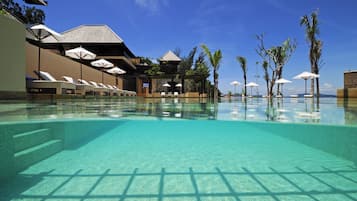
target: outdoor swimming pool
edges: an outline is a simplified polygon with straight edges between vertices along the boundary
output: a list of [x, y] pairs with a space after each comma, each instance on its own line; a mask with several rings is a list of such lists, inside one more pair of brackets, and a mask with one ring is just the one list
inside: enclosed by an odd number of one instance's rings
[[[353, 102], [339, 101], [335, 99], [323, 99], [318, 106], [302, 99], [295, 101], [288, 99], [282, 102], [268, 103], [261, 99], [252, 99], [244, 103], [240, 101], [226, 101], [219, 104], [218, 108], [209, 103], [173, 99], [137, 100], [130, 99], [110, 100], [99, 100], [79, 101], [68, 100], [49, 103], [43, 102], [24, 103], [20, 102], [13, 104], [6, 102], [1, 105], [0, 146], [0, 157], [10, 163], [3, 163], [0, 167], [0, 175], [6, 171], [10, 173], [18, 172], [15, 177], [0, 182], [0, 200], [110, 200], [141, 201], [212, 200], [260, 200], [357, 200], [357, 144], [356, 107]], [[52, 145], [42, 150], [33, 148], [46, 143]], [[40, 145], [35, 145], [35, 141], [41, 141]], [[37, 140], [30, 140], [32, 135]]]

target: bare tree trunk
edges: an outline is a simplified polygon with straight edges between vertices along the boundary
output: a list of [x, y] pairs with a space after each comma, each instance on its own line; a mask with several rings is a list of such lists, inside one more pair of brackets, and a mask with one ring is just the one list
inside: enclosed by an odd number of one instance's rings
[[311, 88], [310, 93], [312, 95], [314, 95], [314, 88], [315, 84], [314, 86], [315, 82], [314, 84], [315, 80], [316, 79], [312, 79], [310, 80], [311, 84]]
[[181, 93], [185, 93], [185, 83], [184, 85], [185, 80], [184, 77], [181, 77], [181, 86], [182, 84], [181, 89]]
[[[313, 55], [314, 55], [313, 51], [314, 49], [314, 45], [315, 41], [313, 41], [315, 40], [311, 41], [310, 54], [310, 59], [311, 69], [311, 73], [315, 73], [315, 67]], [[314, 79], [311, 79], [310, 81], [311, 85], [310, 92], [311, 95], [314, 95]]]
[[269, 91], [269, 80], [266, 80], [266, 84], [267, 92], [267, 96], [270, 96]]
[[275, 81], [271, 81], [269, 92], [269, 96], [272, 97], [273, 97], [273, 89], [274, 85], [273, 82]]
[[318, 100], [320, 96], [319, 80], [319, 78], [316, 78], [316, 94]]
[[247, 94], [247, 89], [246, 84], [247, 86], [247, 80], [246, 82], [247, 78], [246, 80], [246, 75], [244, 72], [244, 95], [246, 98]]

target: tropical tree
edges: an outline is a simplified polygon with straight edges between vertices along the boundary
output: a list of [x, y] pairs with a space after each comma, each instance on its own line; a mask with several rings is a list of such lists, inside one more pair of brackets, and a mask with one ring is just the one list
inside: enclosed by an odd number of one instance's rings
[[[271, 77], [269, 83], [269, 92], [268, 94], [271, 98], [273, 95], [273, 90], [276, 80], [281, 78], [282, 76], [283, 69], [285, 65], [288, 61], [294, 51], [295, 51], [296, 47], [296, 41], [291, 42], [289, 38], [287, 40], [283, 42], [283, 44], [279, 46], [275, 46], [268, 49], [265, 48], [264, 41], [264, 35], [257, 35], [257, 38], [260, 42], [256, 51], [258, 55], [262, 57], [263, 61], [268, 61], [268, 66], [271, 71]], [[280, 90], [278, 85], [277, 92], [279, 94]], [[272, 62], [274, 66], [271, 65]]]
[[187, 71], [191, 69], [193, 65], [194, 61], [194, 59], [197, 49], [197, 47], [195, 47], [190, 51], [189, 55], [183, 58], [178, 66], [178, 72], [180, 76], [181, 80], [182, 88], [182, 93], [184, 93], [185, 87], [184, 82]]
[[[317, 36], [320, 34], [318, 18], [318, 11], [313, 11], [310, 16], [306, 15], [302, 16], [300, 22], [300, 26], [305, 26], [305, 28], [306, 38], [310, 46], [309, 54], [309, 58], [311, 67], [311, 72], [317, 74], [318, 74], [319, 70], [319, 62], [321, 55], [322, 41], [318, 42]], [[311, 80], [311, 94], [314, 94], [314, 80]], [[317, 97], [319, 97], [319, 87], [317, 87]], [[316, 80], [317, 86], [319, 86], [318, 82], [320, 81], [318, 79]], [[315, 47], [318, 46], [320, 47]]]
[[264, 70], [264, 79], [266, 82], [267, 95], [268, 93], [269, 95], [269, 70], [268, 72], [269, 63], [267, 61], [263, 61], [262, 66]]
[[206, 89], [206, 81], [210, 74], [209, 67], [208, 67], [206, 62], [205, 61], [205, 56], [203, 52], [201, 52], [197, 59], [196, 59], [194, 67], [195, 74], [198, 78], [198, 79], [201, 83], [201, 93], [205, 93]]
[[241, 56], [237, 56], [236, 58], [239, 63], [240, 63], [242, 71], [243, 71], [244, 87], [244, 96], [248, 95], [247, 94], [247, 86], [246, 88], [247, 80], [247, 75], [246, 77], [247, 71], [247, 65], [246, 65], [247, 63], [246, 58]]
[[201, 47], [208, 58], [210, 64], [213, 69], [214, 85], [214, 103], [217, 103], [218, 101], [218, 79], [219, 75], [218, 72], [222, 58], [222, 54], [220, 49], [216, 51], [212, 54], [208, 47], [204, 44], [200, 46]]
[[1, 0], [0, 3], [0, 8], [5, 10], [15, 16], [21, 20], [26, 24], [43, 24], [45, 19], [45, 14], [43, 10], [35, 8], [36, 7], [23, 6], [21, 7], [19, 3], [17, 3], [12, 0]]
[[[314, 64], [316, 67], [314, 72], [315, 74], [319, 74], [319, 72], [323, 64], [321, 59], [322, 51], [323, 42], [321, 40], [317, 40], [315, 46], [314, 44], [314, 48], [313, 52], [315, 56]], [[316, 80], [316, 90], [317, 98], [321, 97], [320, 96], [319, 79], [319, 77], [317, 77]]]

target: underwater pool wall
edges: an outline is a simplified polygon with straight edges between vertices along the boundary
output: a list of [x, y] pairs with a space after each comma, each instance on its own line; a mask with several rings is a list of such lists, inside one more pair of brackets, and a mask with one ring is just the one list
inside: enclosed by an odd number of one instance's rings
[[76, 121], [66, 121], [44, 122], [35, 122], [0, 124], [0, 157], [1, 161], [0, 166], [0, 181], [2, 181], [12, 177], [18, 172], [24, 170], [32, 165], [53, 155], [65, 149], [76, 149], [86, 143], [98, 136], [123, 123], [122, 121], [101, 121], [93, 120], [87, 121], [80, 120]]
[[357, 164], [357, 126], [345, 125], [347, 126], [327, 125], [309, 124], [277, 123], [260, 123], [255, 126], [271, 133], [291, 140], [292, 140], [326, 152], [348, 160], [354, 162], [354, 164]]

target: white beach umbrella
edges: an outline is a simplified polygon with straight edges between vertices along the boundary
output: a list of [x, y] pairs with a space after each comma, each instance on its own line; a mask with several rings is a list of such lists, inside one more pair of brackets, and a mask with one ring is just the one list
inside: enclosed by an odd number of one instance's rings
[[171, 85], [167, 83], [166, 83], [161, 86], [165, 87], [171, 87]]
[[102, 69], [105, 68], [109, 68], [114, 67], [114, 64], [104, 59], [101, 59], [91, 62], [91, 65], [96, 67], [101, 68], [102, 73], [102, 83], [104, 83], [104, 71]]
[[82, 63], [81, 61], [82, 59], [87, 60], [91, 60], [95, 59], [96, 56], [97, 55], [81, 47], [76, 47], [78, 48], [71, 49], [66, 51], [65, 54], [67, 56], [75, 59], [79, 59], [80, 61], [80, 79], [82, 79]]
[[283, 91], [283, 85], [288, 83], [292, 83], [291, 82], [290, 80], [283, 79], [285, 78], [281, 78], [276, 81], [277, 84], [281, 84], [281, 91]]
[[301, 79], [305, 80], [305, 94], [307, 94], [307, 89], [306, 87], [308, 78], [309, 79], [314, 79], [319, 77], [319, 75], [309, 72], [305, 72], [307, 71], [303, 72], [293, 78], [294, 79]]
[[246, 86], [251, 88], [251, 97], [252, 95], [252, 88], [254, 87], [258, 87], [259, 85], [257, 83], [253, 82], [248, 82], [250, 83], [246, 84]]
[[[37, 39], [40, 42], [45, 38], [51, 35], [55, 37], [57, 39], [61, 37], [61, 34], [58, 33], [54, 31], [46, 26], [42, 24], [37, 24], [39, 25], [35, 25], [28, 28]], [[39, 78], [40, 80], [40, 75], [39, 73], [41, 69], [41, 49], [39, 44], [38, 49], [38, 72]]]
[[183, 84], [179, 83], [174, 86], [178, 87], [182, 87], [182, 85]]
[[114, 67], [106, 71], [109, 73], [118, 75], [121, 74], [125, 74], [126, 72], [126, 71], [118, 67]]
[[240, 85], [241, 83], [237, 81], [233, 81], [229, 84], [234, 86], [234, 94], [236, 94], [236, 87]]
[[118, 85], [118, 79], [117, 75], [124, 74], [126, 73], [126, 71], [118, 67], [114, 67], [106, 71], [108, 72], [108, 73], [116, 75], [116, 85]]

